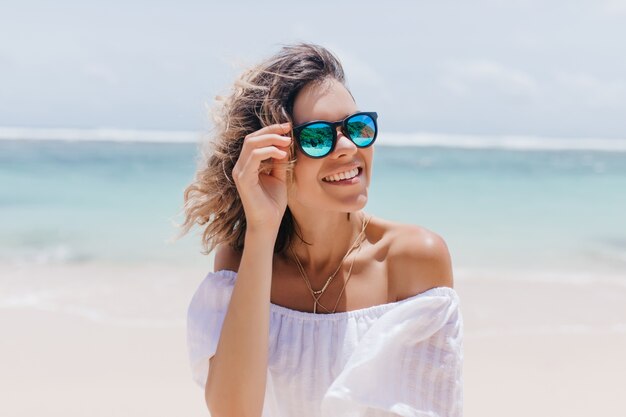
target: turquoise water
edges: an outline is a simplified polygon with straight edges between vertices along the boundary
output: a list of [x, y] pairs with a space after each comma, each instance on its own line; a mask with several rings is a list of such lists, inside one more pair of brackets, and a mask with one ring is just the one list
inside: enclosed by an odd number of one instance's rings
[[[470, 149], [421, 146], [399, 147], [377, 146], [375, 153], [374, 172], [367, 212], [390, 219], [421, 225], [445, 237], [456, 267], [480, 267], [576, 269], [608, 269], [626, 275], [626, 153], [585, 150], [556, 150]], [[196, 144], [190, 143], [82, 142], [19, 140], [2, 140], [0, 144], [0, 262], [76, 263], [93, 261], [126, 264], [154, 263], [185, 264], [201, 262], [199, 230], [175, 243], [167, 243], [177, 232], [171, 221], [181, 222], [182, 191], [193, 178], [196, 161]]]

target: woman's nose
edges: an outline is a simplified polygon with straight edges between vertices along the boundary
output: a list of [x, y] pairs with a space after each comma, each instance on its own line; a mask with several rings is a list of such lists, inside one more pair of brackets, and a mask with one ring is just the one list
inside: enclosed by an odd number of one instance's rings
[[339, 125], [337, 128], [337, 140], [333, 154], [334, 152], [338, 156], [342, 154], [347, 154], [351, 155], [355, 153], [358, 148], [350, 138], [345, 135], [341, 127]]

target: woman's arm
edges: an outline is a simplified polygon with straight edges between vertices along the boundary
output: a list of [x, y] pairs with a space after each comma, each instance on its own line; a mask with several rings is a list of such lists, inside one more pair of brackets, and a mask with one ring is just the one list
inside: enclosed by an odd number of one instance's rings
[[[207, 406], [213, 417], [261, 417], [266, 386], [266, 377], [268, 362], [270, 292], [271, 288], [272, 258], [275, 237], [268, 232], [247, 230], [245, 244], [230, 302], [224, 321], [215, 356], [211, 358], [205, 393]], [[216, 270], [220, 268], [216, 254]]]
[[[231, 173], [244, 208], [246, 220], [246, 228], [243, 253], [239, 264], [237, 277], [223, 324], [216, 352], [210, 363], [205, 390], [205, 400], [213, 417], [261, 417], [264, 401], [268, 365], [270, 305], [273, 251], [280, 224], [287, 205], [286, 163], [291, 137], [280, 136], [290, 130], [289, 123], [270, 125], [248, 135], [244, 138], [240, 155]], [[272, 160], [273, 165], [269, 174], [260, 172], [261, 161]]]

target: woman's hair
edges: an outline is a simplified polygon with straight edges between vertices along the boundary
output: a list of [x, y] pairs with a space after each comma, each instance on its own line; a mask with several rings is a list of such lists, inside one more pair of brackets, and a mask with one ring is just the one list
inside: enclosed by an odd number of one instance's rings
[[[345, 85], [344, 71], [338, 58], [328, 50], [318, 45], [306, 43], [283, 46], [279, 52], [258, 64], [244, 71], [236, 80], [230, 94], [225, 97], [216, 96], [216, 103], [211, 110], [214, 126], [207, 142], [208, 149], [202, 149], [201, 159], [193, 182], [184, 189], [184, 206], [185, 218], [180, 236], [185, 235], [195, 223], [203, 227], [202, 242], [203, 249], [202, 254], [209, 254], [219, 243], [227, 243], [240, 253], [243, 249], [246, 226], [244, 209], [232, 177], [232, 170], [239, 157], [245, 136], [266, 126], [279, 123], [293, 122], [293, 107], [296, 96], [303, 88], [311, 83], [320, 84], [329, 79], [334, 79]], [[286, 249], [295, 233], [299, 236], [297, 225], [287, 206], [279, 228], [274, 251], [280, 252]], [[288, 165], [288, 181], [291, 181], [292, 169], [294, 161], [293, 142]], [[262, 165], [261, 171], [268, 166]]]

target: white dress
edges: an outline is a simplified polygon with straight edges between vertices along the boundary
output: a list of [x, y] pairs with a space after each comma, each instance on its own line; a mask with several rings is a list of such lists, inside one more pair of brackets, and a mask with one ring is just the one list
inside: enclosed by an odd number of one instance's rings
[[[263, 417], [350, 417], [399, 416], [462, 417], [463, 395], [463, 322], [456, 291], [448, 287], [437, 287], [403, 300], [346, 312], [318, 314], [294, 310], [270, 303], [269, 360]], [[210, 272], [193, 295], [187, 313], [187, 344], [193, 380], [204, 389], [208, 373], [209, 360], [215, 353], [236, 277], [235, 271]]]

